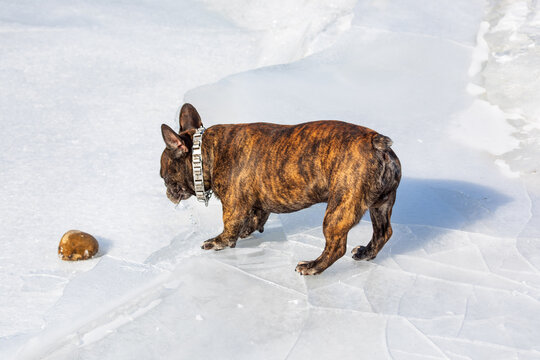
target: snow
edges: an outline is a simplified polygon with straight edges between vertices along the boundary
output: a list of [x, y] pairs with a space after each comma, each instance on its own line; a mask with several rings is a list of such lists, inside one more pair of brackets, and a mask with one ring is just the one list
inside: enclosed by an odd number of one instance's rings
[[496, 106], [491, 104], [487, 101], [476, 99], [467, 109], [453, 117], [451, 124], [451, 134], [454, 138], [456, 142], [462, 142], [464, 145], [486, 151], [494, 155], [501, 155], [511, 151], [519, 147], [519, 140], [512, 136], [514, 129], [507, 121], [508, 116]]
[[[540, 181], [537, 173], [540, 162], [539, 77], [540, 4], [529, 1], [416, 0], [407, 2], [341, 0], [332, 2], [264, 1], [98, 2], [58, 0], [44, 3], [7, 2], [0, 11], [0, 109], [1, 217], [0, 248], [0, 357], [9, 359], [256, 358], [266, 359], [329, 358], [461, 359], [466, 358], [540, 358]], [[213, 124], [264, 121], [290, 124], [319, 119], [339, 119], [368, 126], [392, 138], [404, 172], [392, 220], [395, 234], [373, 262], [356, 262], [348, 254], [318, 277], [302, 277], [293, 271], [297, 261], [315, 259], [325, 246], [322, 226], [324, 203], [293, 214], [271, 216], [264, 232], [238, 242], [237, 248], [205, 253], [199, 244], [220, 232], [221, 205], [214, 198], [207, 209], [192, 198], [176, 207], [167, 200], [159, 172], [159, 157], [163, 147], [159, 124], [176, 125], [179, 108], [185, 100], [195, 104], [207, 127]], [[62, 234], [73, 227], [94, 234], [100, 243], [99, 255], [89, 261], [70, 263], [59, 260], [55, 252]], [[369, 216], [349, 232], [349, 250], [371, 238]]]

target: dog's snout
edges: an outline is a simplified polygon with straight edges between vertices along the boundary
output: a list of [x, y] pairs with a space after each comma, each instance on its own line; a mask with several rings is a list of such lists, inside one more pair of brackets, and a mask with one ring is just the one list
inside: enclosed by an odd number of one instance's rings
[[186, 187], [185, 187], [180, 184], [170, 183], [166, 183], [167, 191], [166, 189], [166, 194], [169, 199], [176, 204], [180, 202], [178, 201], [184, 200], [190, 197], [191, 196], [189, 191], [188, 191]]

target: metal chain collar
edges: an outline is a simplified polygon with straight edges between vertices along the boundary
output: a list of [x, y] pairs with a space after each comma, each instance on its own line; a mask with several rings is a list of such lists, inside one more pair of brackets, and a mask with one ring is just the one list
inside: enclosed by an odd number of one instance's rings
[[208, 206], [208, 202], [212, 194], [212, 190], [205, 191], [204, 182], [203, 168], [202, 153], [202, 135], [206, 129], [203, 127], [198, 128], [193, 136], [192, 159], [192, 163], [193, 175], [195, 192], [198, 202], [204, 202], [206, 206]]

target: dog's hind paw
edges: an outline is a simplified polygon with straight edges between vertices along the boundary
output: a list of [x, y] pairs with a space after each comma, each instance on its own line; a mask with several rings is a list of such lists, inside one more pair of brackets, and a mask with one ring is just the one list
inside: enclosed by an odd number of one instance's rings
[[373, 259], [377, 256], [365, 246], [357, 246], [351, 251], [353, 255], [354, 256], [352, 256], [354, 260], [371, 260]]
[[297, 264], [295, 271], [301, 274], [302, 275], [316, 275], [322, 273], [325, 269], [321, 267], [319, 262], [315, 260], [312, 261], [302, 261]]

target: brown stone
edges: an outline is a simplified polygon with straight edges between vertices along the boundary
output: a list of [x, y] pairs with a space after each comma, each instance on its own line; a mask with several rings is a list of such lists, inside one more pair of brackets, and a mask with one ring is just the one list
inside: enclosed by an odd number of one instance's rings
[[62, 260], [71, 261], [86, 260], [94, 256], [98, 251], [99, 245], [96, 239], [91, 234], [76, 230], [70, 230], [63, 235], [58, 246], [58, 253]]

